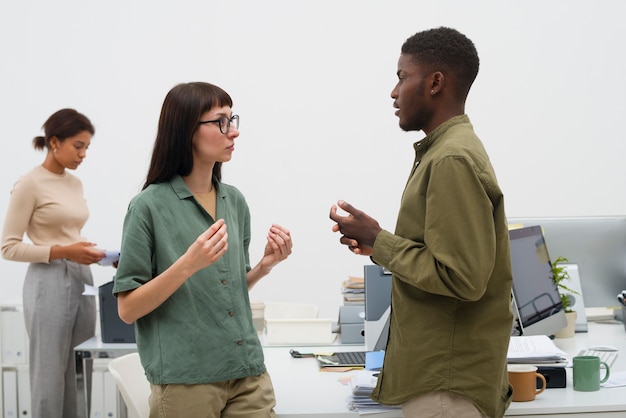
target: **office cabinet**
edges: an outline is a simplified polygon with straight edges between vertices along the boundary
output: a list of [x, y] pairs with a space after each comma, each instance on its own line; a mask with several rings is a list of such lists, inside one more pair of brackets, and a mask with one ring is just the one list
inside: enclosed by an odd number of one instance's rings
[[2, 377], [0, 381], [0, 409], [4, 418], [30, 417], [30, 393], [28, 369], [28, 339], [25, 327], [23, 314], [20, 303], [0, 303], [0, 363], [2, 371]]
[[[28, 338], [25, 326], [21, 302], [0, 302], [0, 364], [1, 368], [0, 389], [0, 404], [1, 418], [26, 418], [31, 417], [30, 398]], [[90, 418], [116, 418], [120, 417], [118, 406], [118, 392], [114, 381], [107, 368], [109, 359], [94, 359], [93, 384]]]
[[107, 367], [108, 363], [110, 359], [94, 359], [93, 364], [92, 377], [90, 418], [114, 418], [118, 417], [117, 392], [116, 384]]
[[8, 418], [18, 418], [17, 389], [17, 372], [14, 370], [3, 370], [2, 375], [3, 417]]
[[15, 366], [28, 364], [28, 339], [24, 322], [23, 312], [19, 311], [20, 307], [15, 305], [0, 305], [0, 340], [2, 345], [1, 361], [2, 365], [10, 365]]
[[30, 396], [30, 392], [28, 372], [28, 368], [19, 368], [17, 369], [3, 369], [2, 374], [2, 395], [3, 405], [2, 409], [3, 417], [6, 418], [31, 417]]
[[21, 366], [17, 368], [17, 403], [19, 415], [19, 418], [32, 417], [31, 408], [30, 383], [29, 371], [28, 366]]

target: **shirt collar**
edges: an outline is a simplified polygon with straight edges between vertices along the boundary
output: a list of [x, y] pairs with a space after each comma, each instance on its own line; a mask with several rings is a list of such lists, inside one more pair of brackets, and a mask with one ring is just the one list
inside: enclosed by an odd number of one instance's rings
[[[193, 196], [193, 193], [189, 189], [183, 179], [180, 175], [175, 175], [169, 182], [173, 190], [176, 194], [180, 200], [184, 200]], [[217, 195], [218, 196], [224, 197], [223, 193], [221, 193], [219, 185], [216, 189]]]
[[454, 126], [459, 124], [470, 123], [469, 117], [465, 114], [455, 116], [449, 119], [435, 128], [432, 132], [422, 139], [414, 144], [414, 148], [416, 152], [421, 155], [425, 154], [430, 146], [450, 128]]
[[177, 175], [170, 180], [170, 184], [172, 188], [179, 198], [182, 200], [193, 196], [192, 192], [189, 189], [180, 175]]

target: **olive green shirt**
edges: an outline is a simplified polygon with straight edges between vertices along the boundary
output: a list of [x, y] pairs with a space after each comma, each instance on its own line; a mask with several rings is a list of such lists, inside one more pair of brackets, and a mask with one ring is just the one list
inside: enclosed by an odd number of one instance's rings
[[[258, 335], [253, 325], [246, 276], [250, 268], [248, 249], [250, 240], [250, 212], [244, 197], [235, 187], [220, 183], [217, 189], [216, 207], [217, 217], [224, 219], [228, 229], [228, 252], [216, 262], [194, 274], [158, 308], [136, 321], [135, 330], [138, 349], [148, 380], [154, 384], [199, 384], [224, 381], [259, 375], [265, 371], [264, 358]], [[113, 290], [115, 294], [137, 288], [170, 267], [214, 221], [194, 197], [180, 176], [168, 182], [150, 185], [131, 201], [125, 218], [120, 257]]]
[[507, 350], [512, 327], [512, 316], [510, 302], [512, 278], [510, 259], [508, 230], [502, 193], [485, 150], [466, 115], [461, 115], [448, 120], [415, 145], [415, 163], [403, 193], [395, 233], [383, 231], [376, 237], [372, 260], [392, 271], [392, 308], [389, 339], [382, 371], [372, 397], [383, 404], [401, 404], [419, 395], [437, 391], [449, 391], [468, 398], [488, 417], [502, 417], [510, 402], [510, 391], [507, 374]]

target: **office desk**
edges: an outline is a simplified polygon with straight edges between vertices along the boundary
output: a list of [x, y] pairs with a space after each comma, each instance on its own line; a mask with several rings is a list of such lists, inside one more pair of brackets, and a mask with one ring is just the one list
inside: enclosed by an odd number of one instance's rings
[[[320, 372], [315, 359], [309, 358], [294, 359], [289, 354], [289, 347], [264, 347], [266, 364], [274, 385], [277, 401], [276, 412], [278, 418], [357, 418], [359, 413], [349, 411], [346, 405], [346, 399], [350, 393], [350, 387], [339, 381], [355, 373]], [[616, 417], [626, 418], [626, 387], [604, 388], [596, 392], [577, 392], [573, 390], [572, 370], [567, 367], [567, 387], [562, 389], [548, 389], [530, 402], [513, 402], [506, 413], [507, 417], [534, 418]], [[626, 371], [626, 333], [622, 324], [589, 323], [589, 333], [577, 333], [574, 338], [562, 339], [555, 339], [556, 345], [571, 356], [575, 355], [581, 350], [594, 344], [613, 345], [620, 349], [620, 354], [612, 368], [613, 372]], [[401, 410], [372, 415], [372, 418], [391, 418], [402, 417]], [[322, 348], [318, 347], [302, 348], [298, 351], [331, 351], [339, 347]], [[354, 347], [340, 347], [345, 351], [359, 349]]]
[[[76, 380], [78, 411], [78, 418], [86, 418], [90, 416], [92, 371], [93, 359], [98, 358], [114, 358], [126, 354], [137, 351], [135, 343], [103, 343], [99, 336], [94, 336], [74, 348], [76, 371]], [[125, 418], [125, 407], [119, 411], [121, 418]], [[120, 398], [117, 405], [124, 405]]]
[[[551, 418], [562, 417], [573, 418], [578, 416], [591, 417], [626, 417], [626, 386], [614, 388], [602, 388], [596, 392], [578, 392], [573, 390], [572, 369], [567, 367], [567, 387], [562, 389], [548, 389], [538, 396], [531, 402], [513, 402], [506, 415], [514, 417], [536, 417]], [[595, 345], [611, 345], [619, 348], [619, 355], [612, 368], [612, 372], [626, 372], [626, 332], [622, 323], [614, 324], [589, 322], [589, 333], [577, 333], [574, 338], [554, 339], [556, 345], [572, 357], [576, 355], [583, 349]]]
[[[264, 351], [266, 364], [274, 385], [277, 402], [276, 410], [277, 418], [357, 418], [360, 414], [348, 410], [346, 400], [350, 393], [349, 386], [341, 382], [355, 373], [354, 371], [343, 373], [319, 371], [316, 361], [311, 358], [294, 359], [288, 354], [291, 347], [265, 346]], [[572, 370], [567, 368], [567, 387], [562, 389], [548, 389], [530, 402], [513, 402], [506, 413], [506, 417], [527, 418], [574, 418], [578, 417], [605, 418], [626, 417], [626, 387], [610, 388], [602, 388], [596, 392], [577, 392], [573, 390]], [[613, 372], [626, 371], [626, 333], [623, 324], [590, 323], [588, 333], [577, 333], [574, 338], [562, 339], [555, 339], [556, 345], [571, 356], [575, 355], [581, 350], [595, 344], [612, 345], [619, 348], [620, 353], [612, 369]], [[86, 411], [89, 402], [91, 359], [99, 357], [116, 357], [136, 350], [135, 344], [104, 344], [95, 337], [76, 347], [75, 351], [77, 362], [77, 379], [81, 380], [79, 388], [83, 406], [82, 411]], [[336, 345], [327, 347], [297, 347], [302, 352], [355, 351], [365, 349], [361, 345]], [[373, 418], [402, 418], [401, 411], [397, 410], [370, 416]]]

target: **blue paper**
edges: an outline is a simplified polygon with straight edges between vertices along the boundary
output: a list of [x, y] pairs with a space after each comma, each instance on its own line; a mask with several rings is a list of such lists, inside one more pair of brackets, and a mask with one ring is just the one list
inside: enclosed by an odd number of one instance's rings
[[381, 350], [382, 351], [376, 351], [366, 352], [365, 356], [365, 369], [372, 370], [376, 371], [381, 369], [383, 364], [384, 356], [385, 352]]

